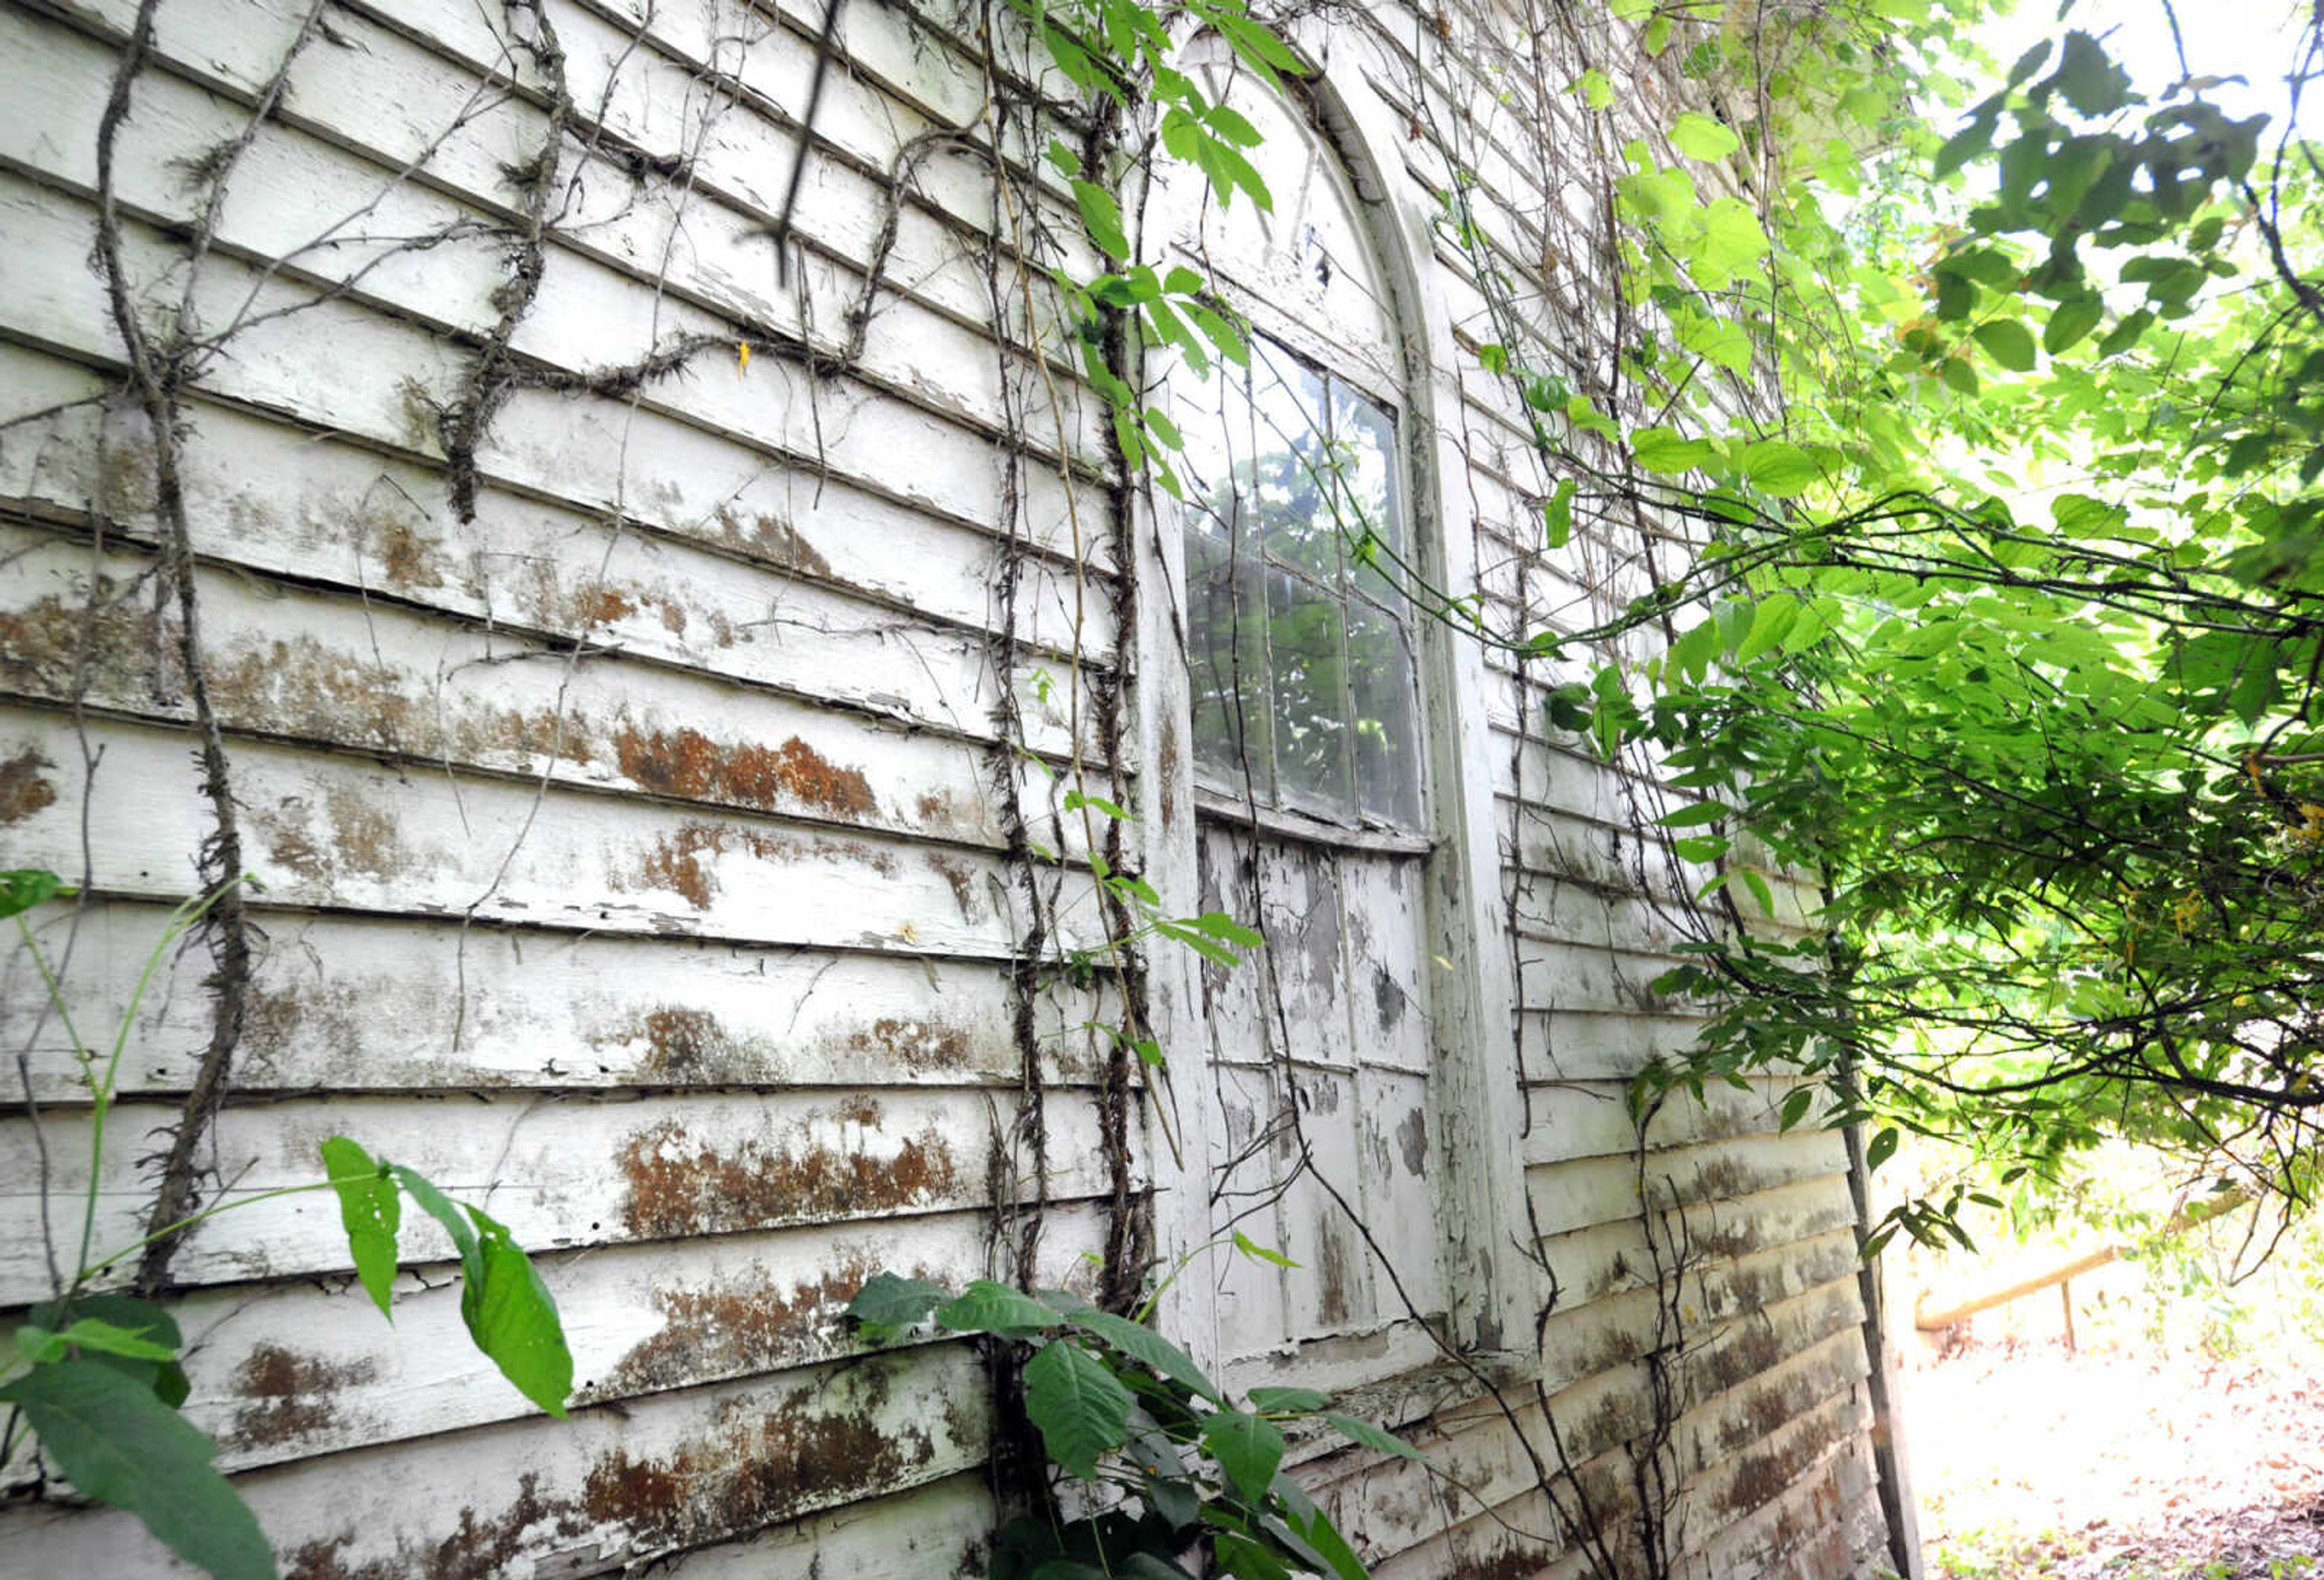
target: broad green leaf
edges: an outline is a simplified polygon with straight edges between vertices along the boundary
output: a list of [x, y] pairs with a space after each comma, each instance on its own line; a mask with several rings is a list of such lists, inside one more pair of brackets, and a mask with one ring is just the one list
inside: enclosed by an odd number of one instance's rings
[[1737, 648], [1736, 663], [1739, 666], [1746, 664], [1781, 643], [1800, 615], [1803, 606], [1798, 601], [1788, 597], [1770, 597], [1760, 602], [1756, 610], [1749, 631]]
[[1716, 447], [1706, 440], [1684, 437], [1671, 428], [1652, 427], [1635, 431], [1630, 436], [1631, 452], [1641, 470], [1664, 474], [1680, 474], [1704, 465], [1717, 455]]
[[1252, 1387], [1248, 1392], [1249, 1401], [1254, 1409], [1269, 1413], [1311, 1414], [1327, 1408], [1331, 1402], [1330, 1395], [1312, 1389], [1294, 1387]]
[[1725, 160], [1741, 147], [1741, 139], [1732, 129], [1708, 115], [1692, 110], [1681, 115], [1669, 133], [1673, 146], [1690, 158], [1707, 162]]
[[14, 869], [0, 872], [0, 919], [18, 914], [51, 899], [71, 892], [55, 873], [40, 869]]
[[1256, 949], [1263, 946], [1266, 941], [1262, 933], [1236, 921], [1231, 914], [1222, 912], [1209, 912], [1192, 919], [1192, 924], [1207, 934], [1244, 949]]
[[925, 1320], [949, 1298], [948, 1291], [935, 1283], [883, 1271], [866, 1282], [851, 1300], [844, 1313], [865, 1327], [875, 1339], [897, 1335]]
[[1866, 1154], [1868, 1171], [1877, 1170], [1889, 1159], [1897, 1149], [1900, 1138], [1898, 1130], [1893, 1125], [1880, 1130], [1868, 1145]]
[[382, 1313], [392, 1319], [391, 1292], [398, 1264], [401, 1196], [395, 1180], [360, 1144], [343, 1135], [328, 1138], [319, 1145], [323, 1165], [337, 1194], [352, 1258], [361, 1282]]
[[2010, 318], [1992, 320], [1978, 326], [1974, 332], [1975, 338], [2002, 366], [2015, 372], [2031, 371], [2037, 362], [2034, 340], [2021, 320]]
[[167, 1548], [218, 1580], [274, 1580], [277, 1572], [270, 1548], [249, 1508], [212, 1464], [217, 1447], [206, 1436], [155, 1398], [151, 1389], [113, 1368], [90, 1361], [69, 1361], [38, 1367], [0, 1390], [0, 1402], [20, 1407], [49, 1460], [86, 1497], [134, 1513]]
[[446, 1230], [463, 1265], [463, 1276], [469, 1281], [480, 1280], [484, 1276], [475, 1232], [463, 1210], [442, 1195], [430, 1182], [405, 1165], [391, 1165], [389, 1172], [407, 1195]]
[[1148, 1366], [1161, 1375], [1216, 1403], [1223, 1401], [1220, 1389], [1184, 1351], [1151, 1328], [1120, 1317], [1092, 1308], [1074, 1314], [1073, 1324], [1105, 1342], [1117, 1351]]
[[1570, 538], [1573, 524], [1572, 502], [1576, 492], [1575, 484], [1570, 477], [1560, 480], [1545, 508], [1545, 540], [1547, 547], [1554, 549], [1563, 547]]
[[1026, 1414], [1040, 1432], [1049, 1458], [1070, 1474], [1094, 1481], [1101, 1458], [1126, 1445], [1133, 1395], [1101, 1361], [1072, 1340], [1057, 1339], [1044, 1345], [1024, 1369]]
[[163, 1361], [92, 1349], [84, 1357], [116, 1371], [152, 1391], [162, 1404], [173, 1410], [182, 1404], [189, 1392], [189, 1379], [175, 1356], [183, 1349], [183, 1336], [175, 1319], [159, 1304], [126, 1294], [103, 1293], [77, 1295], [69, 1302], [44, 1302], [29, 1309], [27, 1322], [57, 1334], [84, 1320], [96, 1319], [170, 1350], [171, 1358]]
[[2053, 356], [2061, 354], [2086, 337], [2102, 319], [2104, 308], [2101, 298], [2093, 295], [2071, 299], [2058, 305], [2052, 311], [2043, 329], [2042, 339], [2043, 350]]
[[2086, 117], [2098, 117], [2123, 107], [2131, 96], [2130, 75], [2108, 58], [2100, 44], [2089, 34], [2078, 30], [2069, 33], [2054, 81], [2074, 111]]
[[1237, 1580], [1291, 1580], [1293, 1571], [1290, 1565], [1268, 1547], [1252, 1539], [1231, 1531], [1221, 1531], [1213, 1538], [1213, 1551], [1219, 1573]]
[[565, 1418], [575, 1370], [554, 1300], [533, 1264], [503, 1224], [470, 1207], [477, 1231], [482, 1279], [470, 1279], [463, 1289], [462, 1313], [475, 1343], [520, 1392], [555, 1417]]
[[1336, 1580], [1368, 1580], [1368, 1573], [1357, 1554], [1322, 1510], [1309, 1502], [1305, 1507], [1286, 1517], [1292, 1529], [1313, 1549], [1323, 1558]]
[[1593, 68], [1584, 71], [1572, 87], [1591, 111], [1603, 111], [1611, 104], [1614, 96], [1610, 79], [1600, 70]]
[[1786, 1132], [1796, 1125], [1805, 1116], [1815, 1096], [1813, 1088], [1802, 1087], [1792, 1091], [1784, 1101], [1779, 1117], [1779, 1130]]
[[15, 1337], [18, 1351], [24, 1359], [37, 1364], [50, 1364], [63, 1360], [69, 1353], [68, 1346], [63, 1337], [46, 1327], [28, 1322], [18, 1327]]
[[1819, 482], [1821, 473], [1812, 457], [1799, 446], [1779, 438], [1757, 441], [1744, 447], [1739, 458], [1744, 473], [1755, 487], [1775, 498], [1790, 498], [1803, 492]]
[[1075, 179], [1071, 182], [1085, 230], [1094, 244], [1117, 262], [1126, 262], [1131, 254], [1116, 198], [1103, 188], [1085, 179]]
[[1396, 1455], [1401, 1459], [1427, 1459], [1427, 1456], [1393, 1432], [1351, 1415], [1337, 1415], [1328, 1410], [1323, 1416], [1339, 1436], [1380, 1455]]
[[1714, 199], [1702, 213], [1702, 240], [1688, 265], [1690, 274], [1708, 289], [1724, 289], [1738, 277], [1758, 275], [1759, 264], [1768, 251], [1768, 241], [1756, 210], [1738, 198], [1723, 197]]
[[1655, 821], [1658, 825], [1668, 828], [1685, 828], [1701, 826], [1715, 822], [1729, 814], [1729, 808], [1718, 802], [1707, 802], [1675, 809], [1658, 817]]
[[937, 1325], [956, 1333], [991, 1333], [1010, 1337], [1042, 1332], [1064, 1321], [1062, 1314], [1029, 1295], [992, 1281], [973, 1281], [962, 1295], [937, 1309], [933, 1315]]
[[1222, 1410], [1205, 1417], [1201, 1428], [1201, 1439], [1238, 1492], [1253, 1503], [1263, 1498], [1280, 1465], [1286, 1447], [1281, 1430], [1270, 1420], [1244, 1410]]
[[94, 1318], [80, 1318], [57, 1337], [69, 1346], [135, 1360], [167, 1363], [177, 1360], [177, 1346], [156, 1342], [144, 1337], [148, 1329], [130, 1329]]

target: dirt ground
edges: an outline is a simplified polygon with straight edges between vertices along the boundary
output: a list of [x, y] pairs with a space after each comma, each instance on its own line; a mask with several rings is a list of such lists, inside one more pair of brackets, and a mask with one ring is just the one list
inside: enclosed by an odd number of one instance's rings
[[1907, 1355], [1903, 1382], [1905, 1429], [1930, 1575], [2135, 1579], [2190, 1575], [2208, 1580], [2273, 1580], [2300, 1574], [2324, 1580], [2324, 1375], [2247, 1363], [2208, 1363], [2195, 1356], [2157, 1360], [2123, 1350], [2074, 1354], [2054, 1340], [1970, 1343], [1941, 1358], [1932, 1352]]

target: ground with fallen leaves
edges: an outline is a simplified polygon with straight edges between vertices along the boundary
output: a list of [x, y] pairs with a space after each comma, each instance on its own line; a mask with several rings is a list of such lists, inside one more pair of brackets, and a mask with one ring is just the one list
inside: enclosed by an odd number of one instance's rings
[[1931, 1578], [2024, 1576], [2064, 1580], [2279, 1580], [2295, 1575], [2324, 1580], [2324, 1377], [2304, 1368], [2181, 1355], [2157, 1359], [2124, 1349], [2071, 1354], [2058, 1341], [1970, 1342], [1942, 1357], [1913, 1346], [1903, 1375], [1907, 1439]]

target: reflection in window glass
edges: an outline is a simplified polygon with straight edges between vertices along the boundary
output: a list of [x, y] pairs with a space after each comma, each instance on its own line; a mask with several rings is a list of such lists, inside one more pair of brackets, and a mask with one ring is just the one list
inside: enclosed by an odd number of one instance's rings
[[1196, 759], [1204, 779], [1220, 788], [1337, 822], [1417, 827], [1422, 822], [1415, 648], [1406, 605], [1391, 581], [1395, 563], [1408, 553], [1393, 417], [1338, 379], [1320, 375], [1275, 343], [1253, 336], [1250, 370], [1222, 364], [1207, 381], [1182, 380], [1176, 397], [1185, 440], [1187, 620]]

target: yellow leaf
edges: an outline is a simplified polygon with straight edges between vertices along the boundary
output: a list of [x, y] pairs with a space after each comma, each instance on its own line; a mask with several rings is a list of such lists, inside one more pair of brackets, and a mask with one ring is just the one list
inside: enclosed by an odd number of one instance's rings
[[747, 373], [751, 360], [752, 351], [750, 344], [746, 341], [739, 341], [738, 345], [738, 376]]

